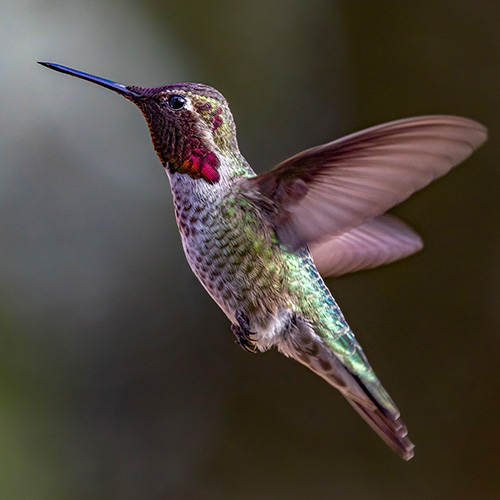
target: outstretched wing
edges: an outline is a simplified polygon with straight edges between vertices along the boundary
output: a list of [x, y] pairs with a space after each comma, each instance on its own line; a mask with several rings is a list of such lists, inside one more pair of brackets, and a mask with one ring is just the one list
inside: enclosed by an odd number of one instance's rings
[[422, 249], [423, 243], [419, 235], [403, 222], [392, 215], [384, 214], [338, 236], [332, 237], [322, 242], [310, 244], [310, 250], [315, 264], [319, 272], [324, 278], [342, 275], [364, 269], [370, 269], [381, 265], [390, 263], [408, 256]]
[[487, 129], [477, 122], [466, 118], [442, 115], [434, 115], [398, 120], [367, 129], [326, 144], [307, 150], [286, 160], [270, 171], [247, 180], [252, 190], [257, 192], [263, 202], [274, 209], [271, 217], [279, 240], [291, 250], [295, 250], [305, 244], [322, 241], [326, 237], [337, 236], [382, 214], [457, 165], [465, 159], [487, 139]]

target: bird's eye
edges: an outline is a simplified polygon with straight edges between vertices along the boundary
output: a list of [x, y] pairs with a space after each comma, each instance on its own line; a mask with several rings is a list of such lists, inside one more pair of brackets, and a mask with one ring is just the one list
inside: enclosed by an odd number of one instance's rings
[[168, 99], [168, 105], [171, 109], [176, 110], [182, 109], [185, 105], [187, 100], [183, 97], [179, 95], [170, 95]]

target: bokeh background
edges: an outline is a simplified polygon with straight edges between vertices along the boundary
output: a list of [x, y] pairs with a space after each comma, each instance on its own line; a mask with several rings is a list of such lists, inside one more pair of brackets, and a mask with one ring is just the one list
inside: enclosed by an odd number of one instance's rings
[[[3, 0], [0, 7], [0, 493], [1, 499], [350, 499], [487, 499], [500, 497], [500, 378], [498, 374], [500, 341], [500, 138], [500, 3], [489, 1], [382, 1], [314, 0], [218, 1], [119, 1]], [[258, 172], [301, 150], [382, 121], [421, 114], [450, 113], [475, 118], [490, 127], [490, 141], [463, 165], [393, 211], [419, 229], [427, 245], [423, 252], [402, 262], [328, 282], [376, 370], [400, 408], [416, 447], [416, 457], [407, 464], [393, 454], [330, 386], [304, 368], [274, 352], [251, 356], [235, 345], [228, 322], [192, 275], [184, 258], [174, 218], [168, 181], [153, 151], [146, 126], [138, 110], [113, 93], [37, 66], [37, 60], [58, 62], [128, 84], [152, 86], [179, 81], [198, 81], [214, 85], [229, 99], [238, 127], [240, 148]]]

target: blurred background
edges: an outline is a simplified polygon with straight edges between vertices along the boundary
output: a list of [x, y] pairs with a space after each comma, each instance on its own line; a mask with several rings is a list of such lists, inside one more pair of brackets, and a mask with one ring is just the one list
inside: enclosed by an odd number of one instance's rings
[[[386, 1], [308, 0], [141, 2], [121, 1], [4, 0], [0, 7], [0, 443], [0, 489], [2, 499], [344, 499], [440, 499], [499, 498], [500, 490], [498, 449], [500, 444], [500, 293], [500, 139], [500, 3], [488, 1]], [[400, 408], [416, 447], [416, 457], [407, 464], [393, 454], [330, 386], [303, 367], [274, 352], [251, 356], [236, 346], [227, 320], [193, 276], [182, 253], [167, 179], [154, 152], [140, 111], [113, 93], [37, 66], [36, 60], [57, 62], [127, 84], [152, 86], [181, 81], [201, 81], [220, 89], [230, 102], [238, 128], [241, 151], [258, 172], [297, 152], [373, 124], [418, 114], [449, 113], [474, 118], [490, 127], [490, 141], [463, 165], [393, 211], [421, 232], [427, 247], [417, 255], [391, 266], [327, 281], [380, 378]]]

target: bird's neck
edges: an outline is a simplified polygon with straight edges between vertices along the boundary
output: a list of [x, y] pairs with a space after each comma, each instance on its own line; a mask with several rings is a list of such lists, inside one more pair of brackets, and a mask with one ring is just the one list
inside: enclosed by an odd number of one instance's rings
[[244, 158], [239, 151], [226, 154], [217, 153], [219, 160], [218, 174], [219, 176], [218, 181], [214, 183], [206, 180], [202, 177], [198, 178], [194, 178], [188, 173], [170, 169], [168, 163], [165, 167], [171, 186], [175, 205], [199, 203], [215, 206], [219, 200], [235, 189], [239, 181], [243, 178], [253, 177], [255, 173]]

